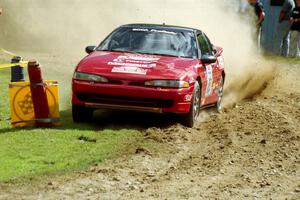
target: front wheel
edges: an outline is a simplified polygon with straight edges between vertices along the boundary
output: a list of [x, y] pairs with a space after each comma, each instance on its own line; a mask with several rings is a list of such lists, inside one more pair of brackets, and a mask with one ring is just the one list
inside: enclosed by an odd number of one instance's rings
[[73, 122], [88, 122], [92, 120], [93, 116], [93, 110], [89, 108], [87, 108], [83, 106], [73, 105], [72, 108], [72, 112]]
[[196, 122], [198, 117], [200, 113], [200, 108], [201, 94], [201, 90], [198, 82], [196, 82], [194, 86], [194, 88], [192, 100], [190, 109], [188, 113], [183, 115], [183, 122], [182, 120], [183, 125], [187, 126], [192, 128]]

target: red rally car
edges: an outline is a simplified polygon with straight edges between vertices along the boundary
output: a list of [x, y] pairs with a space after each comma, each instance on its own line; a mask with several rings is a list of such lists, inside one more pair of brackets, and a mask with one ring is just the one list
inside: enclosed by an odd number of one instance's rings
[[219, 110], [221, 109], [223, 86], [225, 78], [223, 52], [222, 48], [212, 45], [209, 39], [202, 31], [192, 28], [162, 25], [144, 24], [130, 24], [119, 27], [115, 30], [98, 46], [89, 46], [86, 48], [87, 56], [81, 60], [75, 70], [72, 82], [72, 114], [74, 122], [82, 122], [90, 120], [93, 116], [94, 109], [119, 109], [156, 112], [165, 113], [176, 113], [182, 116], [182, 123], [187, 126], [192, 127], [197, 119], [201, 109], [210, 106], [214, 106]]

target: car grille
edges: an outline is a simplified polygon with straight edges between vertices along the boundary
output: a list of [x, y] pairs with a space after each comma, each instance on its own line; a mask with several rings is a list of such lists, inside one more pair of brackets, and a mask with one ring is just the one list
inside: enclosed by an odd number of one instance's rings
[[109, 79], [109, 83], [112, 84], [119, 85], [123, 84], [123, 82], [119, 80], [117, 80]]
[[145, 85], [144, 81], [137, 82], [131, 81], [125, 81], [121, 80], [109, 79], [109, 84], [120, 85], [125, 84], [133, 86], [145, 87]]
[[129, 82], [128, 85], [134, 86], [138, 86], [145, 87], [145, 83], [143, 82]]
[[164, 108], [169, 108], [173, 106], [175, 101], [171, 100], [158, 99], [148, 98], [141, 98], [135, 97], [119, 96], [107, 95], [97, 94], [81, 93], [77, 93], [77, 98], [81, 101], [92, 103], [106, 104], [113, 105], [137, 106], [143, 107]]

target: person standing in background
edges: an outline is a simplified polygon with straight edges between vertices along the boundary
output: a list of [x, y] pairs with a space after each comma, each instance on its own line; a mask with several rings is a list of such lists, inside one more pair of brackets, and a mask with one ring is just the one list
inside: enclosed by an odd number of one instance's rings
[[277, 38], [279, 41], [279, 46], [280, 52], [277, 53], [283, 56], [287, 56], [289, 55], [290, 45], [290, 24], [289, 22], [291, 15], [293, 8], [294, 10], [295, 4], [294, 0], [285, 0], [280, 13], [279, 17], [279, 21], [277, 29]]
[[261, 39], [261, 27], [263, 22], [265, 18], [265, 13], [263, 5], [259, 0], [248, 0], [249, 4], [252, 6], [253, 6], [255, 13], [257, 17], [256, 26], [257, 30], [256, 31], [256, 41], [259, 49], [260, 49]]
[[263, 5], [259, 0], [248, 0], [249, 4], [253, 6], [255, 11], [255, 13], [257, 17], [258, 18], [256, 23], [257, 27], [261, 27], [261, 26], [263, 22], [265, 17], [265, 13]]
[[239, 7], [238, 11], [241, 13], [245, 13], [247, 10], [249, 4], [247, 0], [239, 0]]
[[0, 16], [2, 13], [2, 8], [0, 6]]
[[295, 0], [296, 6], [295, 4], [295, 8], [292, 10], [291, 19], [290, 17], [291, 31], [291, 41], [290, 48], [291, 46], [290, 56], [300, 58], [300, 0]]

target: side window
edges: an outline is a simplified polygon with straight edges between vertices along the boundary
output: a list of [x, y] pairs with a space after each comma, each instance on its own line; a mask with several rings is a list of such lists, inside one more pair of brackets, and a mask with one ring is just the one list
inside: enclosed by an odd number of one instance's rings
[[199, 47], [201, 51], [201, 54], [204, 55], [212, 55], [212, 48], [210, 44], [207, 40], [204, 34], [201, 33], [197, 35]]
[[203, 33], [203, 34], [206, 39], [208, 43], [208, 45], [213, 56], [215, 54], [213, 49], [214, 49], [212, 44], [208, 37]]

